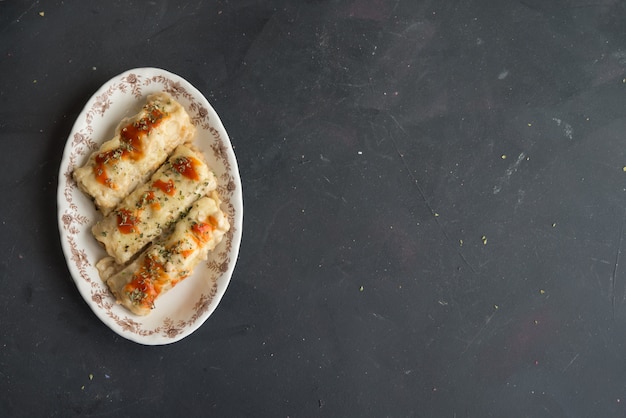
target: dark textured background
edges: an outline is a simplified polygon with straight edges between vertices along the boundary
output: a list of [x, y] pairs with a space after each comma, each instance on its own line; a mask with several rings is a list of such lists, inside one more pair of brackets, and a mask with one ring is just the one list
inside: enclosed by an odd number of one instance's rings
[[[626, 415], [626, 171], [626, 5], [616, 0], [437, 1], [433, 0], [241, 1], [196, 2], [0, 1], [0, 191], [0, 416], [237, 416], [306, 417], [322, 416], [553, 417], [621, 416]], [[124, 340], [103, 325], [83, 302], [70, 277], [60, 247], [56, 216], [57, 174], [65, 141], [78, 112], [99, 86], [125, 69], [158, 66], [185, 77], [209, 99], [229, 132], [239, 163], [245, 201], [244, 232], [238, 264], [227, 292], [218, 309], [198, 331], [172, 346], [146, 347]]]

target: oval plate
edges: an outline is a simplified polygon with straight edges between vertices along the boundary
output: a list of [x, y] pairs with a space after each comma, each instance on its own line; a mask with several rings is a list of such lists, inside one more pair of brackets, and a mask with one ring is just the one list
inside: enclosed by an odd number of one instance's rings
[[[100, 320], [122, 337], [146, 345], [169, 344], [180, 340], [198, 329], [216, 308], [226, 290], [235, 266], [242, 234], [243, 212], [241, 185], [237, 163], [229, 138], [217, 114], [202, 94], [183, 78], [161, 69], [153, 68], [136, 68], [120, 74], [103, 85], [90, 99], [78, 117], [68, 138], [61, 163], [57, 198], [59, 227], [63, 251], [72, 277], [81, 295]], [[115, 128], [122, 118], [136, 114], [145, 102], [146, 95], [165, 90], [185, 107], [198, 131], [194, 143], [204, 154], [218, 181], [218, 192], [223, 202], [222, 208], [229, 218], [231, 229], [205, 262], [197, 266], [192, 275], [159, 298], [153, 311], [144, 317], [134, 315], [118, 304], [100, 278], [95, 263], [107, 254], [91, 235], [91, 226], [102, 217], [90, 199], [79, 190], [71, 174], [75, 167], [83, 165], [91, 153], [99, 148], [101, 143], [113, 137]]]

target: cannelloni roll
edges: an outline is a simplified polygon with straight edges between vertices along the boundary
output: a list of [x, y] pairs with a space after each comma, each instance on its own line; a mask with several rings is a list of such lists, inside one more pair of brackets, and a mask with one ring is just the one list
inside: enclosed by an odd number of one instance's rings
[[196, 150], [190, 145], [179, 145], [164, 164], [155, 172], [147, 182], [140, 185], [118, 205], [119, 206], [92, 227], [93, 236], [104, 245], [108, 254], [113, 257], [116, 263], [123, 264], [129, 260], [147, 244], [157, 238], [185, 212], [199, 198], [206, 195], [217, 187], [216, 178], [205, 162], [203, 154]]
[[208, 254], [221, 240], [230, 227], [227, 217], [220, 208], [220, 202], [217, 194], [214, 190], [210, 196], [203, 197], [194, 203], [187, 216], [177, 222], [173, 232], [166, 239], [156, 241], [126, 267], [105, 280], [116, 300], [137, 315], [147, 315], [154, 307], [155, 300], [162, 294], [190, 275], [196, 265], [207, 258]]
[[101, 145], [100, 149], [92, 153], [85, 165], [74, 170], [73, 175], [80, 189], [93, 198], [98, 209], [106, 215], [118, 205], [120, 201], [140, 184], [146, 181], [150, 176], [166, 159], [169, 154], [180, 144], [190, 142], [195, 134], [195, 128], [185, 109], [168, 94], [162, 92], [150, 95], [140, 112], [133, 117], [122, 120], [115, 131], [115, 136]]

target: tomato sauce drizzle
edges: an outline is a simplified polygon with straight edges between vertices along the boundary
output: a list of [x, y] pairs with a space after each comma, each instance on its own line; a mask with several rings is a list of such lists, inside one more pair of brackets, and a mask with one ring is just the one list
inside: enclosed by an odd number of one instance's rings
[[208, 242], [211, 238], [212, 233], [218, 225], [217, 219], [213, 216], [209, 216], [205, 222], [199, 222], [195, 223], [191, 226], [192, 236], [194, 240], [198, 245], [202, 245]]
[[122, 159], [130, 159], [135, 161], [143, 157], [144, 153], [144, 138], [149, 135], [151, 131], [161, 123], [165, 114], [155, 106], [147, 106], [148, 115], [135, 122], [129, 124], [120, 130], [120, 146], [112, 150], [99, 153], [95, 157], [94, 173], [97, 181], [112, 189], [117, 189], [117, 185], [112, 182], [107, 173], [107, 166], [113, 162]]
[[133, 276], [131, 282], [124, 287], [124, 290], [134, 304], [145, 306], [152, 308], [154, 305], [154, 301], [162, 291], [163, 283], [163, 279], [167, 278], [167, 274], [163, 265], [152, 256], [148, 255], [144, 259], [142, 264], [138, 271]]
[[199, 176], [196, 170], [196, 166], [200, 164], [195, 158], [191, 157], [180, 157], [175, 160], [172, 165], [180, 174], [192, 180], [198, 180]]
[[159, 189], [165, 193], [170, 196], [172, 196], [175, 194], [176, 190], [174, 183], [175, 182], [171, 179], [166, 182], [163, 182], [165, 181], [159, 179], [159, 180], [155, 181], [152, 186], [155, 188]]
[[117, 209], [117, 226], [119, 231], [124, 234], [137, 233], [139, 232], [138, 224], [140, 221], [139, 216], [127, 209]]

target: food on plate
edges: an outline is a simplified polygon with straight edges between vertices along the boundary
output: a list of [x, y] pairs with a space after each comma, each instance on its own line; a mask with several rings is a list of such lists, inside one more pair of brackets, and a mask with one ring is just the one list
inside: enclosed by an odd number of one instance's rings
[[[196, 265], [207, 258], [208, 254], [222, 239], [230, 227], [227, 217], [220, 208], [220, 199], [214, 190], [209, 196], [202, 197], [194, 203], [186, 216], [177, 222], [172, 233], [166, 237], [156, 241], [127, 266], [117, 272], [106, 268], [101, 268], [101, 275], [118, 302], [137, 315], [148, 315], [154, 307], [156, 299], [184, 279], [189, 276]], [[103, 260], [98, 268], [108, 264]]]
[[95, 238], [104, 245], [108, 254], [119, 264], [124, 264], [149, 243], [160, 236], [199, 198], [206, 195], [217, 187], [216, 178], [205, 162], [203, 154], [190, 145], [185, 144], [178, 146], [168, 159], [151, 177], [148, 181], [140, 185], [130, 194], [112, 211], [93, 226], [92, 231]]
[[179, 145], [191, 141], [196, 131], [190, 117], [182, 105], [165, 92], [150, 95], [139, 113], [132, 117], [123, 119], [117, 127], [113, 138], [103, 143], [99, 149], [91, 154], [85, 164], [72, 172], [79, 188], [93, 199], [97, 208], [105, 215], [112, 211], [122, 200], [140, 184], [146, 181], [150, 176], [167, 158], [170, 153]]
[[74, 170], [73, 176], [81, 190], [91, 197], [103, 216], [91, 229], [93, 235], [104, 247], [108, 255], [96, 263], [101, 279], [105, 282], [118, 303], [137, 315], [147, 315], [154, 307], [156, 299], [191, 274], [198, 263], [207, 259], [208, 253], [218, 245], [231, 227], [226, 215], [220, 208], [221, 202], [217, 193], [217, 179], [206, 162], [203, 154], [191, 144], [196, 129], [183, 106], [166, 93], [156, 93], [148, 96], [142, 110], [133, 117], [122, 120], [116, 129], [115, 136], [90, 155], [85, 165]]

